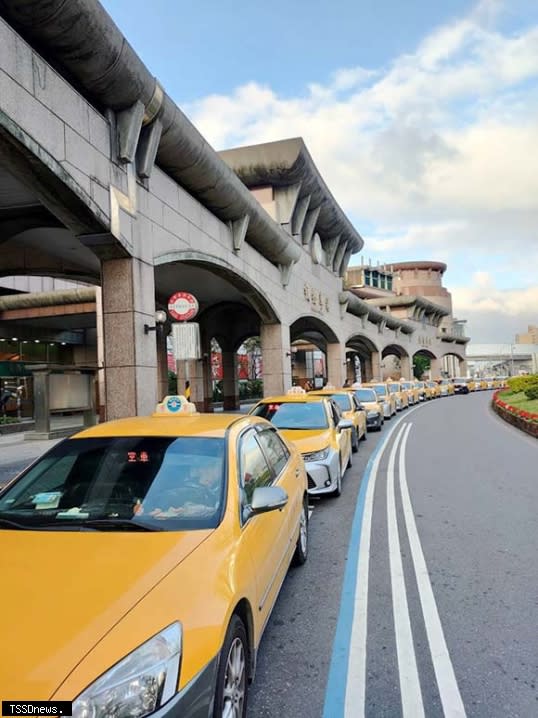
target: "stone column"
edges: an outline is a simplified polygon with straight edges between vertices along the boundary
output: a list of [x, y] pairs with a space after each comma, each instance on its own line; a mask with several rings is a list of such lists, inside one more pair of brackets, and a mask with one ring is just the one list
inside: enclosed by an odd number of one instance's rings
[[155, 300], [154, 271], [152, 266], [134, 258], [107, 259], [101, 262], [105, 382], [106, 390], [106, 420], [139, 415], [146, 415], [154, 411], [157, 401], [157, 365], [156, 332], [144, 333], [144, 325], [155, 326]]
[[264, 396], [278, 395], [286, 392], [291, 386], [291, 355], [289, 326], [284, 324], [262, 324], [260, 328], [260, 337], [262, 353], [264, 392]]
[[239, 409], [240, 405], [239, 398], [239, 385], [237, 375], [237, 359], [236, 352], [222, 349], [223, 381], [223, 408], [225, 411]]
[[460, 373], [459, 375], [464, 377], [468, 376], [468, 365], [466, 360], [463, 360], [459, 361], [459, 368], [458, 368]]
[[379, 381], [382, 379], [381, 356], [379, 352], [371, 352], [371, 376], [370, 381]]
[[441, 377], [441, 361], [436, 358], [432, 358], [430, 364], [430, 374], [432, 381]]
[[106, 414], [105, 408], [106, 402], [105, 376], [104, 365], [104, 333], [103, 318], [102, 295], [101, 287], [96, 287], [96, 323], [97, 345], [98, 386], [97, 413], [101, 422], [105, 420]]
[[405, 356], [400, 358], [400, 365], [401, 377], [407, 380], [413, 380], [413, 373], [412, 369], [411, 360], [409, 356]]
[[338, 343], [327, 343], [327, 349], [326, 353], [327, 361], [327, 382], [338, 388], [342, 387], [346, 371], [346, 364], [345, 345]]

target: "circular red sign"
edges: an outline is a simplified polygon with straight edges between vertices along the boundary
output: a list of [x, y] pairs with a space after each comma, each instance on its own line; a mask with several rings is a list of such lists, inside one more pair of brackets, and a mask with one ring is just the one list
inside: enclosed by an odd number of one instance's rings
[[173, 318], [179, 321], [187, 321], [195, 317], [199, 309], [199, 305], [197, 300], [191, 293], [181, 291], [173, 294], [168, 301], [168, 312]]

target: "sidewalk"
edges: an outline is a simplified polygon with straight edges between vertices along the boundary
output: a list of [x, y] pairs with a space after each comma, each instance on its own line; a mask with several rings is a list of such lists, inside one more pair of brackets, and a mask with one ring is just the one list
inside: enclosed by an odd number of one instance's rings
[[[0, 467], [9, 466], [16, 464], [28, 463], [42, 454], [57, 443], [61, 439], [43, 440], [28, 440], [24, 438], [33, 432], [30, 431], [13, 434], [0, 435]], [[68, 427], [74, 427], [73, 433], [82, 428], [82, 417], [53, 417], [51, 423], [51, 429], [57, 429]]]

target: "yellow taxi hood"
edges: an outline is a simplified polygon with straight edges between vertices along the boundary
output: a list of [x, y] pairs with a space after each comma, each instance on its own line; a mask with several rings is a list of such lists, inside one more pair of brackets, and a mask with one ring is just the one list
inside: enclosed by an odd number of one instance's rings
[[0, 697], [11, 700], [48, 700], [71, 671], [117, 622], [178, 564], [202, 543], [213, 531], [135, 533], [131, 532], [17, 531], [0, 530], [0, 574], [3, 578], [0, 604], [2, 619], [2, 659], [0, 667]]
[[313, 430], [286, 430], [280, 430], [280, 432], [285, 438], [293, 443], [301, 453], [309, 453], [325, 449], [331, 442], [331, 429]]

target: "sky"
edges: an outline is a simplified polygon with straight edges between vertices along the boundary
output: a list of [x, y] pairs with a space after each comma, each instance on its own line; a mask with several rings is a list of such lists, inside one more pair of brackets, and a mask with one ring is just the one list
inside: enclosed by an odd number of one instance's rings
[[475, 343], [510, 342], [530, 324], [538, 324], [538, 0], [299, 0], [200, 0], [195, 4], [181, 0], [153, 0], [150, 13], [146, 0], [101, 0], [137, 53], [216, 150], [301, 135], [330, 189], [365, 241], [364, 259], [383, 262], [423, 259], [446, 261], [445, 285], [452, 292], [455, 316], [468, 319], [467, 332]]

